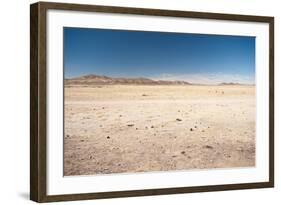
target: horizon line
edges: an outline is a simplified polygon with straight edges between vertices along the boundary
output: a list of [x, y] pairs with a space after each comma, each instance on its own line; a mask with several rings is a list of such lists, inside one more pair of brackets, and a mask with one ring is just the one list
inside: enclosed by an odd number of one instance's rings
[[[164, 78], [155, 77], [137, 76], [132, 77], [120, 76], [113, 76], [101, 74], [101, 75], [91, 73], [89, 74], [84, 74], [75, 76], [67, 77], [64, 76], [64, 80], [73, 80], [77, 78], [80, 78], [90, 76], [105, 77], [115, 79], [121, 78], [126, 79], [146, 79], [151, 80], [156, 82], [163, 81], [175, 82], [178, 81], [187, 83], [191, 85], [223, 85], [221, 84], [230, 85], [244, 85], [255, 86], [256, 84], [255, 82], [251, 83], [252, 82], [243, 82], [235, 80], [222, 80], [219, 82], [214, 82], [210, 83], [206, 82], [191, 82], [190, 80], [186, 80], [181, 78], [175, 79], [176, 78], [171, 78], [171, 75], [168, 76], [170, 77]], [[181, 76], [186, 76], [189, 74], [184, 74], [186, 75], [178, 75]], [[190, 76], [194, 76], [194, 74], [190, 74]], [[196, 74], [199, 76], [201, 75]]]

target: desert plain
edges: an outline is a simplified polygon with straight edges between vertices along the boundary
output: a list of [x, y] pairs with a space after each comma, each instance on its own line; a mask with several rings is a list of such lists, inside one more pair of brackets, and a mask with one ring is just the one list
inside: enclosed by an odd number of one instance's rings
[[247, 85], [70, 85], [65, 85], [64, 92], [64, 176], [79, 175], [92, 175], [99, 174], [186, 170], [224, 168], [247, 167], [255, 166], [255, 86]]

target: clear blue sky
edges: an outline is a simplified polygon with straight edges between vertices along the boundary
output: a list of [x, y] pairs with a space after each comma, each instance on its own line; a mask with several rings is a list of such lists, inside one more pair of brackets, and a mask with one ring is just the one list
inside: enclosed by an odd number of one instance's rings
[[154, 79], [179, 80], [184, 80], [196, 83], [204, 83], [209, 84], [223, 82], [254, 83], [255, 79], [255, 37], [212, 35], [161, 32], [131, 31], [79, 28], [68, 28], [67, 26], [64, 30], [64, 70], [66, 78], [70, 78], [90, 74], [104, 75], [114, 77], [146, 77]]

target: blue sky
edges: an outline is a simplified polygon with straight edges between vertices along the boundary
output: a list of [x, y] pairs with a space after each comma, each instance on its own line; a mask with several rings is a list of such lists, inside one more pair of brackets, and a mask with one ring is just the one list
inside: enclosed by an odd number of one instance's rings
[[214, 84], [222, 82], [232, 82], [253, 84], [255, 81], [255, 38], [253, 37], [210, 35], [179, 33], [158, 32], [136, 31], [128, 31], [104, 29], [72, 28], [65, 27], [64, 30], [64, 70], [66, 78], [70, 78], [89, 74], [104, 75], [112, 77], [146, 77], [154, 79], [171, 80], [185, 80], [193, 83]]

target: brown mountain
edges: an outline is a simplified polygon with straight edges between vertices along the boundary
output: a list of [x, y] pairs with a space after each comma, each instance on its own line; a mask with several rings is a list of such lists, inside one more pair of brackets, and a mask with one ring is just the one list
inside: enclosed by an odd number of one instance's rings
[[137, 78], [120, 78], [122, 77], [115, 78], [106, 76], [102, 76], [92, 74], [79, 77], [69, 79], [65, 79], [65, 85], [113, 85], [117, 84], [124, 85], [189, 85], [191, 84], [185, 81], [174, 81], [158, 80], [154, 80], [147, 78], [141, 78], [143, 77]]
[[219, 84], [220, 85], [243, 85], [245, 84], [237, 83], [230, 82], [228, 83], [224, 82]]

